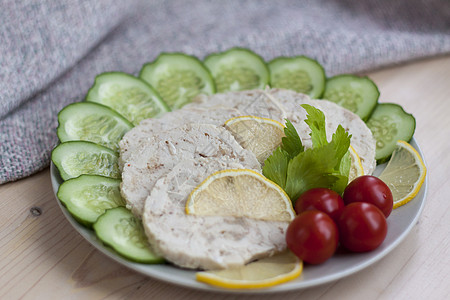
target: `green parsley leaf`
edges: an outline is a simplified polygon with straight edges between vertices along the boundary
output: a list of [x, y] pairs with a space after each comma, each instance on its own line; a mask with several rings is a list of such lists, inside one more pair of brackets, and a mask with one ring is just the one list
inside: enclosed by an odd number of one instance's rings
[[339, 168], [339, 173], [343, 175], [348, 177], [349, 175], [350, 170], [351, 166], [351, 160], [350, 153], [348, 150], [345, 155], [342, 157], [341, 162]]
[[321, 187], [332, 187], [338, 179], [334, 174], [334, 168], [336, 164], [336, 158], [329, 155], [333, 150], [332, 145], [326, 145], [322, 147], [308, 149], [301, 153], [290, 161], [287, 172], [287, 177], [285, 191], [293, 202], [303, 193], [312, 188]]
[[349, 151], [351, 135], [348, 134], [341, 125], [339, 125], [332, 137], [332, 141], [329, 143], [333, 145], [335, 151], [335, 155], [338, 162], [335, 167], [335, 171], [339, 178], [339, 180], [330, 188], [333, 190], [342, 195], [348, 183], [348, 178], [351, 166], [351, 159]]
[[272, 155], [267, 158], [264, 163], [264, 166], [262, 170], [264, 176], [265, 176], [277, 184], [284, 190], [286, 186], [286, 180], [289, 161], [290, 160], [289, 155], [286, 151], [282, 150], [279, 146], [272, 154]]
[[300, 105], [306, 110], [307, 114], [307, 118], [305, 121], [311, 130], [310, 137], [311, 135], [313, 147], [319, 147], [328, 144], [326, 133], [326, 129], [325, 116], [323, 112], [316, 108], [310, 105], [306, 104]]
[[[338, 163], [336, 166], [336, 170], [339, 172], [342, 159], [348, 152], [348, 151], [350, 144], [351, 134], [350, 136], [341, 125], [339, 125], [332, 137], [331, 145], [332, 144], [335, 146], [336, 156]], [[348, 176], [348, 172], [347, 174], [344, 173], [342, 174]], [[348, 167], [350, 171], [350, 163]], [[351, 163], [350, 159], [348, 162]]]
[[304, 151], [304, 147], [300, 138], [295, 128], [292, 124], [288, 119], [285, 119], [286, 123], [286, 125], [284, 129], [285, 137], [282, 138], [282, 142], [281, 149], [287, 152], [288, 153], [290, 158], [292, 158], [296, 156], [300, 153]]

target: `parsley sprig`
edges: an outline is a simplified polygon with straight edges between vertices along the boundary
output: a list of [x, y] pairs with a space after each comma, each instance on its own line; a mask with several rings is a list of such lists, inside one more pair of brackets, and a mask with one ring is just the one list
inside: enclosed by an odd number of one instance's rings
[[310, 189], [318, 187], [330, 188], [340, 194], [342, 194], [348, 182], [351, 160], [348, 150], [350, 145], [351, 136], [339, 125], [330, 142], [327, 142], [325, 116], [322, 111], [310, 105], [304, 104], [300, 105], [307, 111], [307, 118], [305, 121], [311, 130], [312, 148], [305, 149], [299, 136], [295, 128], [290, 121], [286, 119], [285, 136], [282, 140], [282, 145], [275, 150], [270, 157], [267, 158], [264, 164], [263, 173], [267, 178], [273, 181], [283, 188], [293, 202], [304, 192]]

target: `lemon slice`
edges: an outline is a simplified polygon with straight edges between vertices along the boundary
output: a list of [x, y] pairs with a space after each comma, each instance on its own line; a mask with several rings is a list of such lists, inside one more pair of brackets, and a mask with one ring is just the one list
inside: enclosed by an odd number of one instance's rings
[[191, 193], [186, 203], [186, 214], [205, 216], [222, 216], [245, 217], [264, 220], [277, 221], [290, 221], [295, 217], [295, 213], [289, 197], [279, 186], [262, 175], [250, 169], [230, 169], [216, 172], [211, 175], [195, 188]]
[[350, 182], [356, 178], [360, 176], [364, 175], [364, 170], [359, 156], [354, 148], [350, 145], [349, 150], [351, 161], [351, 165], [350, 169], [348, 182]]
[[270, 287], [279, 284], [283, 283], [296, 278], [301, 274], [303, 267], [302, 261], [289, 251], [285, 251], [272, 257], [265, 258], [248, 264], [244, 266], [237, 268], [214, 271], [206, 271], [196, 273], [196, 278], [198, 281], [225, 288], [240, 288], [245, 289]]
[[424, 181], [426, 174], [426, 168], [420, 155], [411, 145], [404, 141], [397, 141], [396, 147], [386, 167], [380, 175], [379, 178], [385, 182], [391, 190], [394, 202], [393, 208], [396, 208], [409, 202], [417, 195]]
[[254, 153], [260, 163], [263, 164], [264, 162], [281, 143], [284, 136], [284, 126], [277, 121], [271, 119], [252, 116], [241, 116], [227, 120], [225, 123], [226, 128], [230, 131], [235, 138], [242, 147], [249, 150]]

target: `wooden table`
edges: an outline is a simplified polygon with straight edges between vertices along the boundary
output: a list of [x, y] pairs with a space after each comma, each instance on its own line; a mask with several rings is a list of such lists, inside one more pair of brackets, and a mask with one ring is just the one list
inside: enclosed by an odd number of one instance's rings
[[[424, 152], [428, 170], [429, 187], [426, 205], [418, 223], [404, 241], [381, 261], [353, 275], [331, 283], [312, 288], [286, 293], [242, 297], [252, 299], [408, 299], [450, 299], [450, 164], [450, 56], [409, 63], [369, 73], [380, 88], [380, 102], [395, 102], [401, 104], [406, 111], [413, 113], [417, 121], [415, 137]], [[216, 294], [183, 288], [148, 278], [126, 268], [111, 260], [95, 249], [76, 232], [62, 214], [52, 191], [49, 171], [45, 170], [26, 179], [0, 186], [0, 299], [75, 299], [124, 298], [141, 299], [226, 299], [238, 297], [236, 295]]]

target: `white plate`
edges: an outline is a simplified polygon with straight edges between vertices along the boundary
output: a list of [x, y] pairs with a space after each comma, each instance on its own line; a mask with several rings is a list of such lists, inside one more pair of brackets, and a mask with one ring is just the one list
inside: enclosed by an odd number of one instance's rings
[[[409, 203], [394, 210], [388, 218], [388, 232], [385, 240], [382, 245], [373, 251], [366, 253], [338, 253], [321, 265], [307, 265], [299, 278], [271, 288], [246, 290], [222, 289], [195, 281], [195, 271], [181, 269], [168, 264], [156, 265], [149, 265], [134, 263], [127, 260], [118, 255], [112, 250], [104, 246], [96, 237], [93, 231], [88, 229], [77, 223], [63, 205], [57, 201], [66, 217], [72, 225], [88, 242], [112, 259], [129, 268], [156, 279], [191, 288], [211, 291], [249, 293], [265, 293], [291, 291], [327, 283], [348, 276], [369, 266], [379, 260], [390, 252], [406, 237], [418, 220], [424, 206], [427, 189], [427, 178], [416, 197]], [[51, 176], [52, 184], [55, 195], [62, 181], [55, 166], [51, 163]], [[413, 138], [411, 144], [423, 158], [423, 154]], [[377, 175], [384, 169], [385, 165], [379, 165], [373, 174]]]

